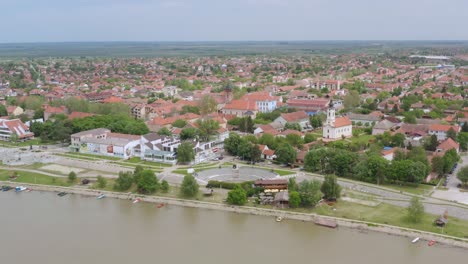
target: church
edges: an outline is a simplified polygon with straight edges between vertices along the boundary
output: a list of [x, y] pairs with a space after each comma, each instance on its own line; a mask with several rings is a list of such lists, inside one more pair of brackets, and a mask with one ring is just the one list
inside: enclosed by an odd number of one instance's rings
[[352, 123], [349, 117], [341, 117], [335, 118], [336, 109], [334, 107], [331, 101], [329, 107], [327, 111], [327, 119], [323, 127], [323, 141], [330, 141], [342, 139], [344, 137], [352, 137]]

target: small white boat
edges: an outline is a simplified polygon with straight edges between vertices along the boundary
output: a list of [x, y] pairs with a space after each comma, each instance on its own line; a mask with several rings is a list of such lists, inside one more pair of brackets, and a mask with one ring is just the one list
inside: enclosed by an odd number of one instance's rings
[[97, 199], [102, 199], [106, 197], [104, 196], [106, 195], [102, 194], [98, 196], [97, 195]]
[[137, 198], [135, 200], [134, 199], [132, 203], [134, 204], [137, 203], [141, 201], [141, 199]]
[[27, 190], [27, 188], [23, 186], [17, 186], [15, 189], [16, 192], [21, 192]]
[[420, 239], [421, 238], [417, 237], [411, 241], [413, 242], [411, 243], [415, 243], [419, 241]]
[[283, 218], [279, 216], [276, 218], [276, 222], [281, 222]]

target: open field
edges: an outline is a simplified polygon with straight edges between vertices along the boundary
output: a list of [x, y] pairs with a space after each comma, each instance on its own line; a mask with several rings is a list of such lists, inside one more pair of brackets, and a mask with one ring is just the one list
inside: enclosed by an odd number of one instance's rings
[[0, 170], [0, 180], [3, 181], [8, 181], [8, 180], [20, 183], [24, 183], [41, 184], [45, 185], [64, 186], [69, 186], [71, 185], [67, 180], [66, 178], [61, 178], [53, 177], [37, 173], [18, 171], [17, 174], [18, 176], [16, 180], [10, 180], [9, 177], [12, 173], [12, 171], [10, 171]]

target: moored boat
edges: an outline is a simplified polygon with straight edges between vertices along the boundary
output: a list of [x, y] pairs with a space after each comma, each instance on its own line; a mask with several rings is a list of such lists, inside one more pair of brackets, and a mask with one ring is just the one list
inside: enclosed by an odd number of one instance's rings
[[15, 189], [16, 192], [21, 192], [27, 190], [27, 188], [23, 186], [17, 186]]
[[431, 240], [428, 242], [428, 246], [432, 246], [437, 242], [435, 240]]
[[162, 208], [164, 205], [164, 203], [159, 203], [161, 204], [156, 205], [156, 208]]
[[139, 198], [135, 198], [137, 199], [134, 199], [132, 203], [134, 204], [139, 202], [142, 200]]
[[9, 186], [2, 186], [2, 191], [5, 191], [3, 192], [11, 190], [13, 188]]
[[104, 194], [100, 194], [99, 197], [98, 195], [96, 199], [101, 199], [105, 198], [105, 195]]
[[68, 194], [65, 192], [59, 192], [57, 195], [61, 197], [65, 196], [66, 195]]
[[276, 222], [280, 222], [284, 219], [280, 216], [279, 216], [276, 218]]
[[415, 243], [419, 241], [420, 239], [421, 238], [417, 237], [411, 241], [413, 242], [411, 243]]

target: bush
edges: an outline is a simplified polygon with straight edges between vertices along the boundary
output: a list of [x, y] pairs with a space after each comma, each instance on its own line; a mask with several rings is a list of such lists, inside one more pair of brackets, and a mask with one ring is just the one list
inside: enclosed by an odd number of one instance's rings
[[167, 181], [165, 180], [163, 180], [161, 184], [161, 190], [165, 193], [167, 193], [168, 192], [170, 187]]
[[234, 205], [244, 205], [247, 201], [247, 195], [244, 189], [238, 185], [232, 190], [228, 192], [227, 203]]
[[151, 194], [157, 191], [159, 187], [159, 185], [158, 178], [155, 176], [153, 171], [149, 170], [143, 170], [140, 174], [140, 178], [137, 184], [137, 190], [139, 193], [146, 194]]
[[74, 183], [76, 181], [77, 177], [76, 173], [73, 171], [71, 171], [68, 176], [68, 179], [70, 183]]
[[129, 189], [132, 185], [134, 180], [133, 178], [133, 174], [130, 172], [119, 172], [119, 175], [115, 182], [114, 189], [118, 191], [125, 191]]
[[248, 181], [240, 183], [225, 182], [213, 180], [210, 180], [206, 186], [206, 187], [210, 189], [213, 188], [220, 188], [230, 190], [232, 190], [239, 186], [245, 191], [248, 197], [250, 197], [260, 193], [264, 191], [264, 189], [260, 187], [253, 187], [254, 182], [252, 181]]
[[199, 188], [199, 186], [196, 180], [193, 176], [189, 175], [186, 175], [183, 180], [181, 187], [181, 192], [182, 196], [187, 197], [194, 197], [198, 194]]
[[98, 188], [105, 188], [107, 184], [107, 180], [103, 177], [99, 175], [97, 178], [97, 184]]

